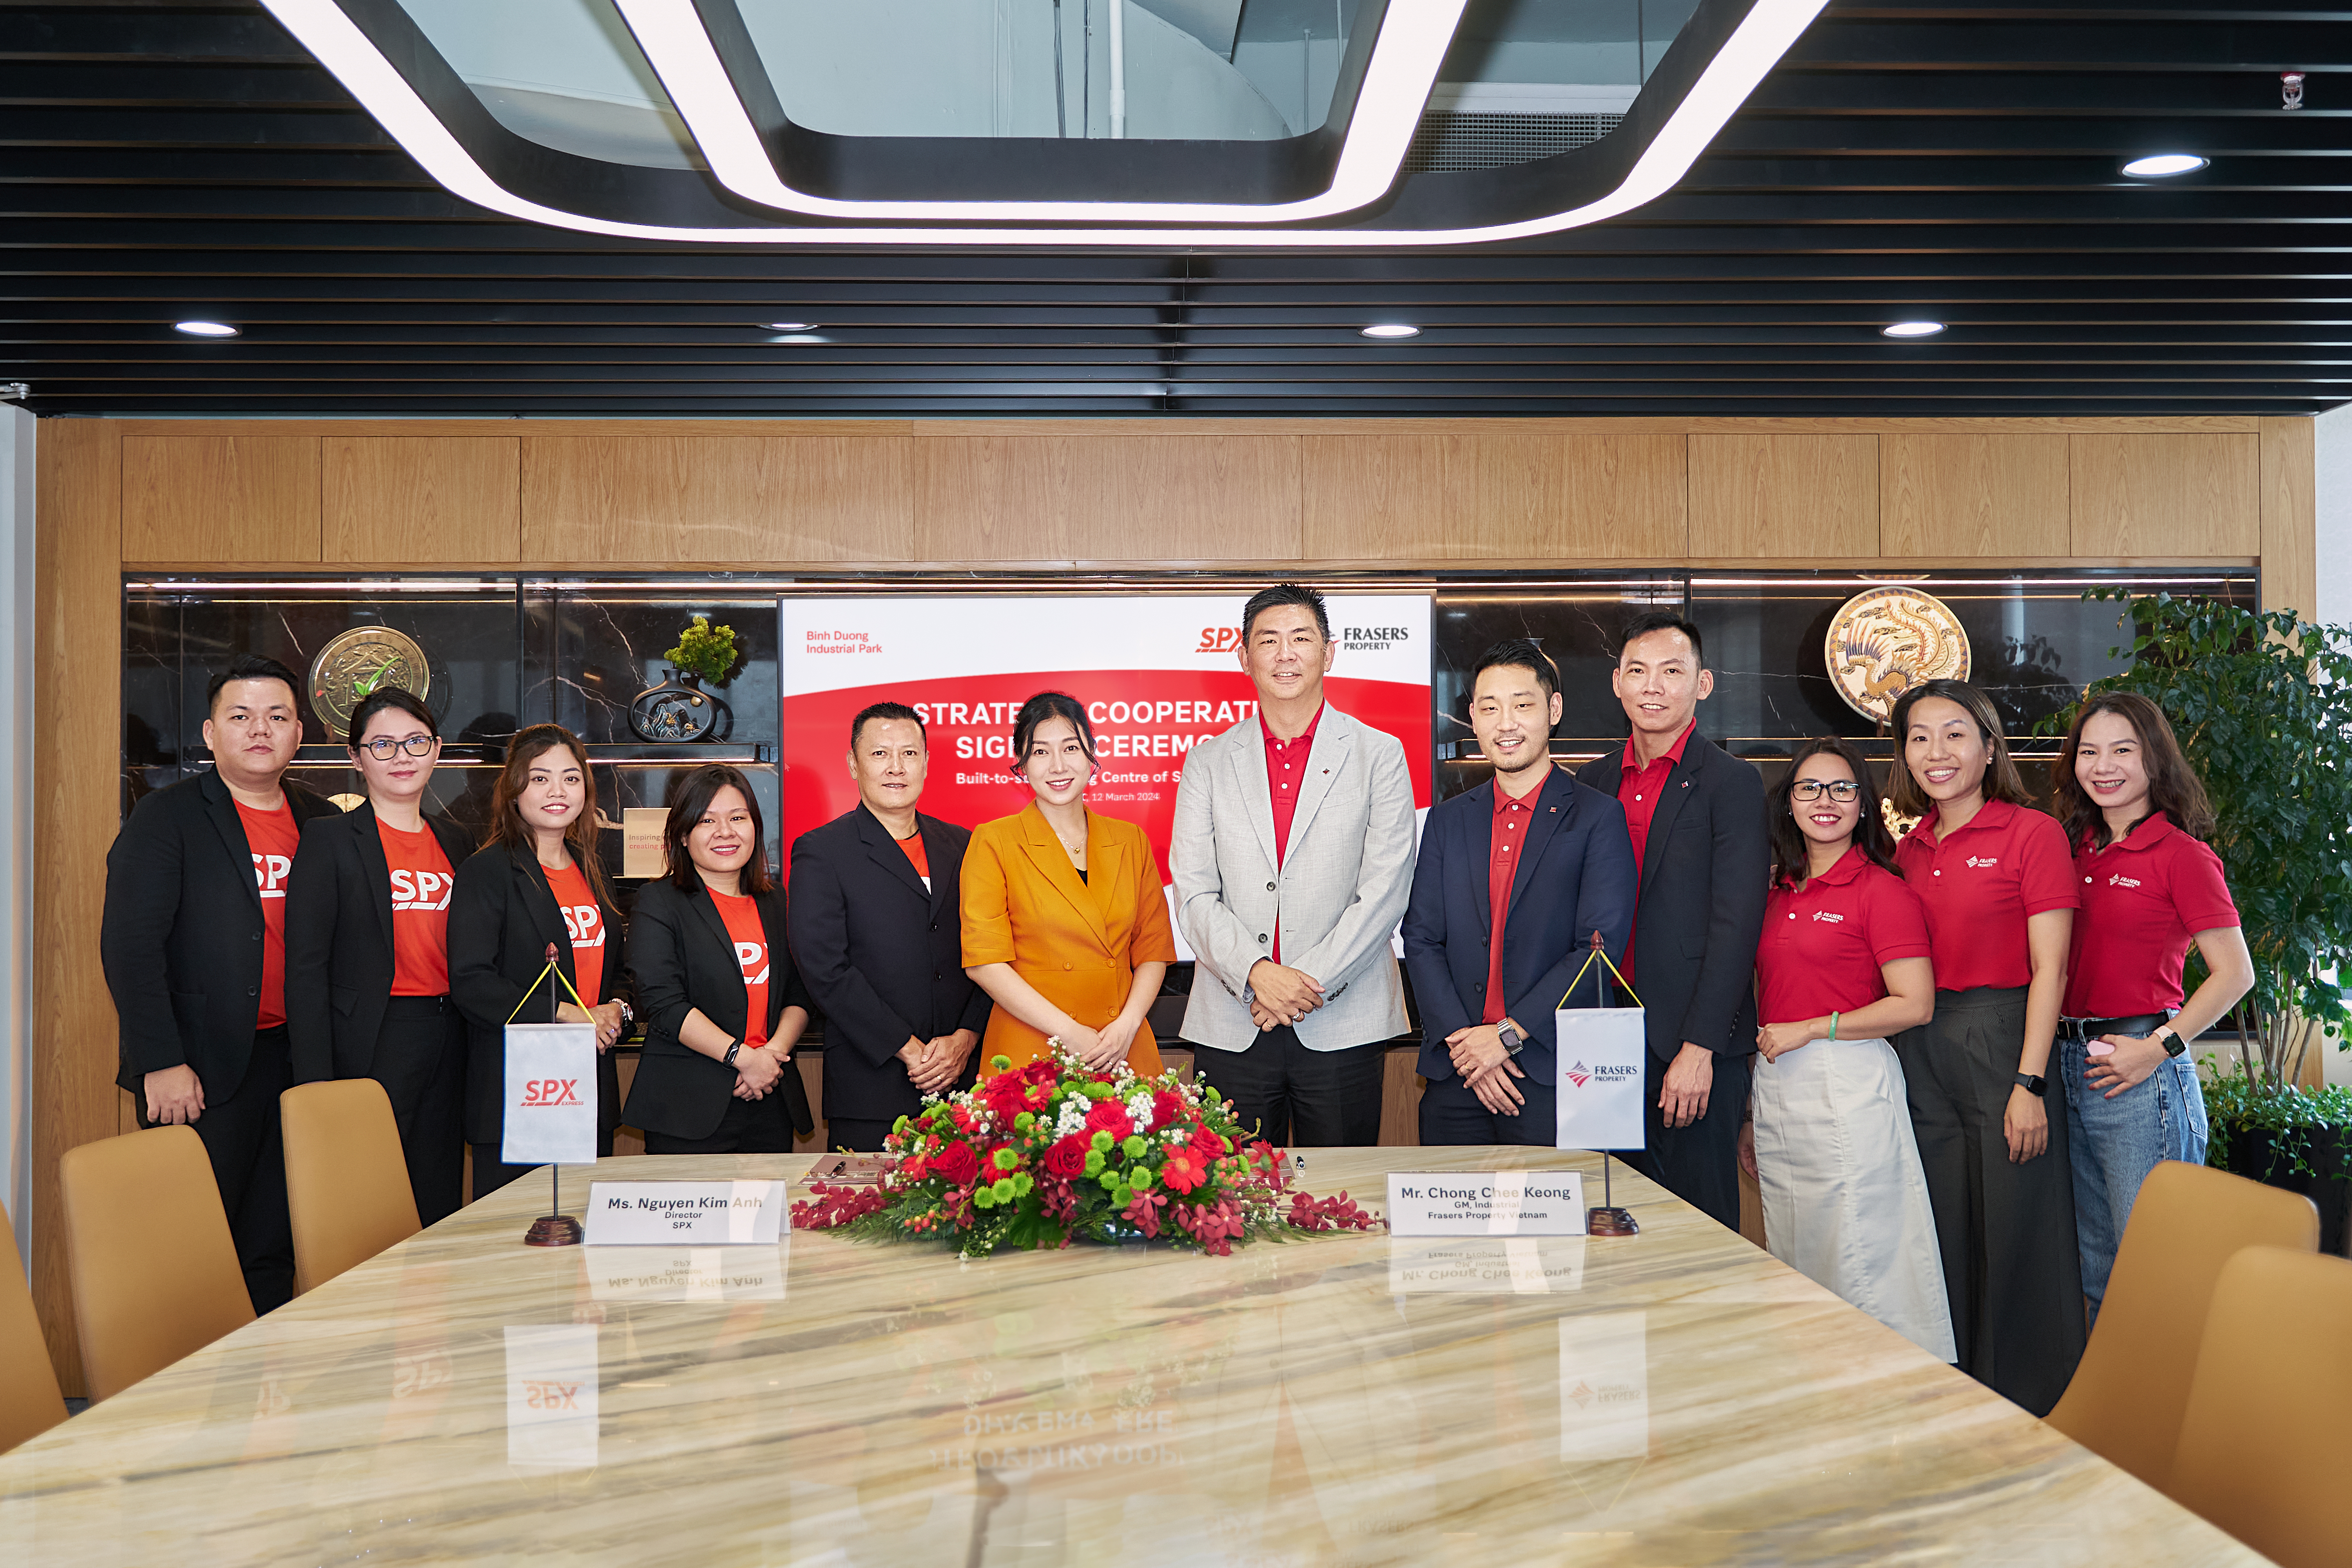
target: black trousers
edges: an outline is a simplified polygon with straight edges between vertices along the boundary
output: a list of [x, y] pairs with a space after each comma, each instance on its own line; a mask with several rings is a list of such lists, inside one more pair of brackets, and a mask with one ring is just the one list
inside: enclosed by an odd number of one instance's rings
[[1309, 1050], [1288, 1026], [1261, 1032], [1250, 1047], [1237, 1052], [1206, 1047], [1196, 1049], [1195, 1074], [1231, 1101], [1242, 1126], [1259, 1128], [1259, 1135], [1280, 1147], [1370, 1146], [1380, 1142], [1385, 1044], [1377, 1043], [1328, 1051]]
[[1524, 1100], [1518, 1112], [1503, 1116], [1489, 1110], [1458, 1076], [1427, 1080], [1419, 1108], [1419, 1141], [1426, 1146], [1504, 1144], [1557, 1146], [1556, 1086], [1531, 1076], [1508, 1080]]
[[[259, 1315], [287, 1303], [293, 1295], [294, 1258], [287, 1197], [279, 1097], [291, 1084], [289, 1042], [283, 1026], [256, 1032], [245, 1079], [225, 1099], [205, 1085], [205, 1108], [193, 1125], [208, 1154], [254, 1310]], [[141, 1127], [152, 1127], [143, 1091], [134, 1090]]]
[[1960, 1369], [2037, 1416], [2047, 1415], [2070, 1380], [2087, 1339], [2064, 1103], [2049, 1105], [2047, 1152], [2024, 1164], [2011, 1163], [2003, 1126], [2024, 1039], [2025, 988], [1937, 991], [1933, 1019], [1895, 1039], [1938, 1237]]
[[691, 1139], [646, 1130], [646, 1154], [773, 1153], [793, 1152], [794, 1133], [782, 1094], [774, 1091], [756, 1101], [731, 1098], [718, 1128], [708, 1138]]
[[1652, 1050], [1644, 1053], [1645, 1150], [1622, 1153], [1624, 1162], [1734, 1232], [1740, 1225], [1740, 1197], [1737, 1155], [1738, 1132], [1746, 1112], [1753, 1056], [1716, 1054], [1707, 1109], [1699, 1120], [1683, 1128], [1667, 1128], [1658, 1101], [1667, 1067]]
[[413, 1194], [422, 1224], [428, 1226], [462, 1207], [464, 1141], [463, 1120], [467, 1045], [464, 1023], [446, 997], [390, 997], [368, 1074], [386, 1089], [397, 1124]]
[[827, 1151], [843, 1150], [864, 1152], [879, 1152], [897, 1119], [872, 1120], [835, 1117], [826, 1121], [824, 1142]]

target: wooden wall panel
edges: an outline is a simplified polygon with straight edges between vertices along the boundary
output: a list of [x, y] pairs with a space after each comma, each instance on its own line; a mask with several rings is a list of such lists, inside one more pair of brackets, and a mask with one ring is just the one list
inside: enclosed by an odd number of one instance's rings
[[1591, 559], [1632, 559], [1683, 555], [1690, 542], [1684, 437], [1669, 431], [1620, 435], [1468, 435], [1444, 437], [1444, 496], [1449, 509], [1440, 526], [1440, 559], [1544, 566]]
[[2062, 434], [1920, 434], [1899, 432], [1880, 437], [1879, 552], [1889, 556], [1982, 557], [1995, 563], [2045, 554], [2071, 537], [2068, 490], [2068, 437]]
[[520, 559], [534, 564], [774, 565], [903, 560], [908, 558], [912, 508], [907, 442], [862, 437], [682, 437], [651, 434], [621, 440], [526, 436], [521, 453]]
[[1788, 558], [1872, 556], [1880, 553], [1879, 436], [1864, 434], [1693, 434], [1690, 437], [1690, 555], [1702, 558]]
[[2315, 424], [2310, 417], [2264, 416], [2261, 432], [2260, 554], [2260, 603], [2264, 609], [2294, 608], [2309, 619], [2315, 618], [2317, 596], [2315, 554]]
[[37, 428], [37, 667], [41, 692], [55, 695], [67, 711], [38, 715], [39, 754], [33, 825], [35, 910], [41, 935], [34, 958], [34, 1032], [30, 1052], [33, 1153], [30, 1275], [35, 1300], [61, 1384], [68, 1394], [79, 1396], [84, 1387], [72, 1317], [58, 1189], [58, 1161], [67, 1149], [118, 1132], [117, 1024], [98, 955], [105, 854], [120, 826], [121, 662], [123, 439], [118, 426], [104, 420], [42, 420]]
[[917, 437], [913, 556], [919, 561], [1098, 562], [1296, 562], [1302, 549], [1300, 437], [1248, 436], [1207, 442], [1178, 437], [1011, 435]]
[[320, 438], [310, 434], [121, 437], [120, 540], [124, 562], [163, 563], [317, 563], [320, 558]]
[[1437, 559], [1448, 553], [1450, 531], [1445, 479], [1446, 438], [1433, 435], [1309, 437], [1302, 441], [1303, 559], [1317, 561], [1364, 561]]
[[520, 562], [519, 437], [383, 437], [332, 436], [321, 438], [321, 558], [324, 563], [501, 563]]
[[2253, 556], [2261, 548], [2260, 502], [2261, 435], [2244, 434], [2070, 435], [2071, 553], [2079, 556]]

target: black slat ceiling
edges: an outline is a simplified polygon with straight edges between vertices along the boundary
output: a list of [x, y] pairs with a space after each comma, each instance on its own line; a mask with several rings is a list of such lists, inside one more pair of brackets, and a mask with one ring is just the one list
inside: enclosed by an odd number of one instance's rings
[[[0, 381], [26, 381], [40, 414], [321, 415], [1720, 414], [2012, 415], [2313, 412], [2348, 399], [2352, 8], [2323, 5], [1834, 3], [1672, 195], [1608, 225], [1491, 248], [1380, 254], [787, 254], [652, 246], [537, 227], [486, 214], [440, 191], [256, 5], [0, 0]], [[2209, 155], [2210, 168], [2170, 182], [2124, 179], [2122, 160], [2170, 149]], [[242, 338], [202, 343], [170, 330], [191, 314], [236, 321]], [[1948, 322], [1940, 339], [1893, 343], [1878, 328], [1914, 316]], [[1381, 345], [1356, 334], [1378, 320], [1418, 323], [1420, 339]], [[765, 321], [815, 321], [814, 342], [772, 342]], [[2305, 109], [2281, 109], [2280, 72], [2307, 72]]]

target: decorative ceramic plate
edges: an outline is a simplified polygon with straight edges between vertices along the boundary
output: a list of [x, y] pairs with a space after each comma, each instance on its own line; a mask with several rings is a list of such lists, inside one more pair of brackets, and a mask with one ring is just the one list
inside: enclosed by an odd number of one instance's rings
[[1888, 721], [1895, 702], [1910, 689], [1933, 679], [1966, 679], [1970, 672], [1970, 645], [1956, 616], [1943, 602], [1914, 587], [1892, 586], [1868, 590], [1849, 600], [1833, 615], [1825, 641], [1826, 671], [1840, 695], [1854, 710], [1882, 724]]
[[388, 686], [404, 689], [421, 700], [429, 697], [430, 673], [427, 657], [419, 644], [405, 634], [381, 625], [356, 627], [332, 638], [314, 659], [310, 673], [310, 699], [313, 712], [327, 726], [333, 740], [340, 742], [347, 731], [352, 713], [365, 697]]

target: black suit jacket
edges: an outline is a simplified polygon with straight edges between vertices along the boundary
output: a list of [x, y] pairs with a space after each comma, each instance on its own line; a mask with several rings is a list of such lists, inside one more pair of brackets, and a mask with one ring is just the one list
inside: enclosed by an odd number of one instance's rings
[[[705, 889], [685, 894], [666, 878], [647, 884], [638, 892], [629, 928], [628, 954], [646, 1026], [643, 1053], [623, 1116], [628, 1125], [684, 1139], [705, 1139], [716, 1131], [730, 1105], [737, 1071], [683, 1046], [677, 1035], [690, 1012], [698, 1010], [738, 1039], [746, 1033], [749, 1002], [740, 962], [720, 914]], [[774, 889], [757, 900], [770, 956], [767, 1026], [771, 1039], [786, 1005], [810, 1005], [790, 952], [782, 889]], [[796, 1064], [789, 1064], [777, 1083], [794, 1129], [804, 1135], [815, 1126]]]
[[[503, 1139], [506, 1023], [548, 1023], [558, 1000], [570, 1001], [572, 992], [543, 973], [551, 943], [563, 975], [576, 987], [579, 976], [571, 938], [556, 897], [533, 853], [495, 842], [458, 864], [448, 922], [452, 999], [467, 1024], [469, 1041], [465, 1132], [469, 1142], [498, 1145]], [[605, 941], [598, 994], [582, 999], [599, 1004], [626, 995], [628, 985], [620, 911], [607, 900], [599, 900]], [[608, 1132], [619, 1123], [621, 1103], [614, 1055], [601, 1051], [597, 1059], [599, 1127]]]
[[[258, 1014], [266, 927], [252, 855], [234, 799], [215, 773], [209, 771], [147, 796], [139, 804], [109, 851], [100, 942], [102, 964], [121, 1027], [119, 1085], [138, 1093], [146, 1073], [183, 1065], [194, 1068], [209, 1103], [227, 1100], [245, 1078]], [[283, 791], [299, 823], [339, 815], [335, 805], [289, 780]]]
[[[292, 869], [288, 902], [286, 1005], [295, 1083], [368, 1077], [395, 973], [391, 876], [373, 805], [364, 804], [352, 812], [306, 825]], [[428, 816], [427, 821], [453, 870], [467, 859], [472, 847], [456, 826]]]
[[[1753, 1055], [1757, 1026], [1752, 980], [1769, 884], [1771, 858], [1761, 776], [1754, 767], [1694, 732], [1657, 801], [1643, 858], [1633, 944], [1633, 983], [1645, 1005], [1647, 1045], [1660, 1063], [1670, 1063], [1686, 1040], [1727, 1056]], [[1580, 769], [1578, 780], [1615, 798], [1622, 779], [1622, 746]]]
[[[982, 1032], [990, 1012], [989, 997], [966, 973], [961, 963], [959, 878], [970, 831], [927, 816], [918, 816], [919, 830], [932, 879], [929, 891], [903, 850], [871, 812], [863, 805], [798, 837], [792, 850], [788, 926], [797, 971], [826, 1024], [823, 1100], [827, 1117], [887, 1121], [917, 1112], [921, 1102], [897, 1052], [912, 1037], [926, 1041], [961, 1028]], [[971, 1083], [978, 1065], [975, 1048], [959, 1087]]]

